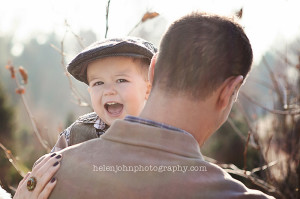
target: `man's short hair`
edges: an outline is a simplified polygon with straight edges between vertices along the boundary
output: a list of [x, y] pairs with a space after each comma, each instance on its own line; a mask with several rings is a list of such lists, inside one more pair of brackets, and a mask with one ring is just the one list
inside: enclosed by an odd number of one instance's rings
[[160, 46], [154, 74], [153, 89], [157, 87], [170, 94], [175, 94], [179, 92], [183, 92], [194, 98], [205, 99], [229, 77], [234, 76], [241, 75], [245, 78], [251, 67], [253, 57], [251, 45], [242, 27], [228, 18], [200, 13], [192, 13], [174, 22], [169, 28], [163, 37]]

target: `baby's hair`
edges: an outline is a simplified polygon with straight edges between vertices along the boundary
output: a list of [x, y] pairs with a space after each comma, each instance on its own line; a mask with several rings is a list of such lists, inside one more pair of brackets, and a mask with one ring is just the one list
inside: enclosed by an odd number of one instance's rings
[[204, 99], [207, 97], [225, 81], [228, 77], [241, 75], [245, 78], [250, 69], [252, 62], [252, 49], [249, 41], [242, 27], [228, 18], [212, 15], [197, 13], [192, 13], [174, 22], [169, 28], [162, 39], [156, 65], [154, 74], [153, 89], [159, 88], [169, 94], [175, 94], [182, 91], [193, 98]]
[[133, 62], [134, 62], [139, 64], [139, 68], [138, 69], [142, 76], [143, 74], [145, 81], [148, 81], [148, 72], [150, 64], [150, 60], [146, 58], [138, 58], [134, 57], [132, 58]]

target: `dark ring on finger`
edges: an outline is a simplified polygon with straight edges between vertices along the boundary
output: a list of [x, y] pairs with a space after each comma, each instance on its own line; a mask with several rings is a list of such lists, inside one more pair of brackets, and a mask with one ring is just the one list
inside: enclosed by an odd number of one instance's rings
[[28, 181], [27, 182], [27, 187], [28, 191], [33, 191], [36, 186], [37, 182], [36, 178], [34, 177], [30, 177]]

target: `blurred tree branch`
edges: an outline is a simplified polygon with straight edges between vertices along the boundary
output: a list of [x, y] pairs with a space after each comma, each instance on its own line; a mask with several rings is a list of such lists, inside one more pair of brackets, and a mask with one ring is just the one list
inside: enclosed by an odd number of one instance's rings
[[148, 20], [156, 17], [159, 16], [159, 13], [155, 12], [146, 12], [138, 23], [129, 31], [128, 35], [130, 35], [137, 27], [143, 23]]
[[83, 41], [82, 43], [82, 38], [73, 32], [70, 25], [68, 24], [66, 20], [65, 19], [65, 24], [67, 28], [61, 41], [60, 46], [61, 46], [60, 49], [54, 45], [52, 44], [51, 43], [51, 47], [60, 53], [61, 57], [61, 65], [64, 71], [64, 73], [67, 78], [69, 85], [69, 87], [79, 106], [88, 106], [92, 111], [93, 109], [89, 103], [87, 103], [88, 101], [79, 91], [74, 85], [71, 79], [70, 74], [67, 70], [65, 62], [65, 58], [66, 54], [64, 50], [64, 44], [65, 38], [69, 30], [71, 30], [72, 33], [76, 38], [82, 49], [83, 47], [84, 49]]
[[18, 167], [20, 166], [18, 166], [16, 158], [12, 155], [11, 151], [6, 148], [2, 143], [0, 143], [0, 147], [4, 152], [6, 156], [6, 157], [8, 160], [13, 166], [22, 177], [24, 177], [26, 175], [25, 172], [23, 172], [21, 168]]
[[289, 115], [296, 115], [300, 114], [300, 109], [290, 110], [286, 110], [286, 111], [271, 109], [264, 106], [254, 100], [245, 93], [242, 91], [240, 91], [241, 96], [245, 97], [248, 100], [254, 104], [267, 111], [274, 114]]
[[[26, 99], [24, 95], [25, 93], [25, 89], [24, 87], [20, 85], [18, 78], [16, 75], [14, 66], [9, 63], [8, 64], [6, 67], [11, 73], [11, 78], [15, 80], [16, 86], [16, 92], [21, 95], [21, 98], [24, 105], [27, 113], [29, 117], [35, 134], [38, 139], [39, 143], [41, 144], [43, 148], [45, 148], [47, 152], [50, 152], [50, 149], [46, 140], [42, 139], [42, 138], [38, 129], [36, 125], [36, 122], [34, 117], [29, 107]], [[23, 67], [21, 68], [20, 66], [19, 71], [23, 79], [24, 83], [27, 83], [27, 77], [23, 74], [26, 73], [27, 76], [27, 72], [24, 71], [24, 69]], [[22, 71], [23, 69], [23, 72], [20, 71]]]
[[243, 170], [239, 169], [238, 167], [233, 164], [225, 164], [221, 163], [214, 159], [206, 156], [204, 156], [204, 159], [207, 161], [218, 165], [228, 172], [228, 173], [237, 175], [250, 180], [250, 182], [251, 182], [256, 185], [269, 192], [270, 193], [275, 193], [281, 196], [284, 198], [282, 193], [278, 190], [272, 185], [268, 183], [263, 180], [259, 179], [258, 177], [254, 175], [254, 173], [263, 170], [265, 170], [275, 165], [279, 161], [275, 161], [267, 164], [261, 167], [252, 169], [251, 171]]
[[[246, 143], [247, 143], [248, 137], [247, 139], [234, 123], [233, 119], [232, 118], [228, 118], [227, 122], [228, 122], [234, 131], [241, 139], [242, 140]], [[250, 146], [256, 149], [260, 148], [258, 146], [258, 145], [253, 142], [248, 143], [250, 144]]]
[[108, 19], [109, 15], [110, 4], [110, 0], [108, 0], [106, 8], [106, 25], [105, 38], [107, 38], [107, 35], [109, 27]]

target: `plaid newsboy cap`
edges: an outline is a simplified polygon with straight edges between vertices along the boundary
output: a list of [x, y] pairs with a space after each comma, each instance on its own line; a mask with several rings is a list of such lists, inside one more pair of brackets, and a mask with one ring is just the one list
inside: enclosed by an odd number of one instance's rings
[[157, 51], [153, 44], [147, 41], [140, 38], [132, 37], [127, 37], [123, 38], [115, 38], [93, 43], [81, 52], [68, 64], [67, 69], [72, 76], [78, 80], [88, 84], [87, 77], [87, 67], [89, 63], [100, 58], [115, 56], [126, 56], [140, 58], [145, 58], [151, 61], [152, 57]]

